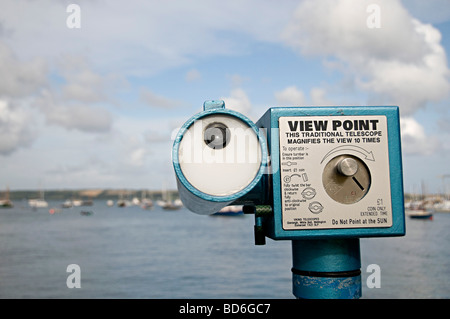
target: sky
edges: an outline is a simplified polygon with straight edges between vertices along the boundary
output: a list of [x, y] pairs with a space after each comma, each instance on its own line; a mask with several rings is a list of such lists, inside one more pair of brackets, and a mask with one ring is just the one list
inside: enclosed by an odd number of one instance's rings
[[450, 0], [373, 0], [367, 1], [337, 0], [238, 0], [148, 1], [90, 0], [66, 1], [0, 0], [0, 189], [70, 189], [91, 188], [148, 189], [177, 188], [171, 158], [173, 139], [179, 127], [193, 115], [201, 110], [204, 100], [223, 99], [227, 107], [243, 113], [255, 122], [272, 106], [396, 105], [400, 106], [404, 182], [405, 192], [420, 192], [423, 184], [426, 192], [450, 191], [450, 178], [441, 178], [450, 172], [450, 79], [449, 75], [450, 29]]

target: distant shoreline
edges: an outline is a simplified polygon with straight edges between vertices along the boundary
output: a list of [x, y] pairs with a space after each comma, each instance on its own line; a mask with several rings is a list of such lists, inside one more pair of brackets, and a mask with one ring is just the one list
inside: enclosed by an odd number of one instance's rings
[[[110, 199], [115, 200], [119, 198], [128, 199], [135, 197], [140, 199], [144, 197], [157, 200], [163, 198], [163, 191], [166, 198], [179, 198], [178, 190], [157, 190], [135, 189], [105, 189], [94, 188], [90, 189], [64, 189], [60, 190], [54, 189], [40, 190], [36, 189], [28, 190], [0, 190], [0, 199], [5, 198], [6, 193], [9, 193], [9, 199], [12, 201], [28, 200], [29, 199], [41, 198], [42, 191], [45, 199], [48, 200], [88, 199], [93, 200], [97, 199], [106, 200]], [[425, 196], [418, 194], [405, 193], [404, 196], [405, 201], [417, 200], [425, 198], [428, 200], [432, 200], [434, 198], [446, 198], [447, 196], [440, 194], [429, 194]]]
[[[9, 190], [9, 199], [12, 201], [17, 201], [37, 198], [41, 198], [41, 192], [46, 200], [56, 200], [79, 199], [89, 199], [94, 200], [98, 199], [105, 200], [111, 199], [115, 200], [120, 197], [128, 199], [135, 197], [140, 198], [144, 197], [152, 199], [159, 199], [163, 197], [163, 191], [159, 190], [129, 189], [76, 189], [52, 190]], [[166, 190], [164, 192], [166, 196], [170, 196], [170, 198], [178, 198], [178, 190]], [[0, 199], [4, 196], [5, 191], [0, 191]]]

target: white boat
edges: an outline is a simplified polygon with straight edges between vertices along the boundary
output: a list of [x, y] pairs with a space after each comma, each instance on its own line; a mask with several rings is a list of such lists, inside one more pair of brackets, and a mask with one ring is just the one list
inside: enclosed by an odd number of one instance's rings
[[12, 201], [9, 198], [9, 187], [8, 189], [7, 187], [6, 192], [4, 196], [4, 199], [0, 200], [0, 208], [12, 208], [14, 206]]
[[144, 209], [149, 209], [153, 208], [153, 201], [151, 199], [145, 198], [141, 201], [141, 208]]
[[29, 199], [28, 202], [29, 206], [33, 208], [44, 208], [48, 207], [48, 202], [43, 199]]
[[153, 207], [153, 201], [149, 198], [146, 197], [146, 191], [143, 190], [141, 194], [141, 198], [140, 205], [142, 209], [152, 209]]
[[129, 200], [129, 193], [125, 191], [121, 191], [119, 194], [119, 198], [116, 203], [118, 207], [127, 207], [132, 205], [132, 201]]
[[156, 203], [158, 206], [162, 207], [166, 205], [167, 201], [165, 200], [157, 200]]
[[66, 200], [61, 206], [64, 208], [72, 208], [73, 206], [73, 204], [71, 200]]
[[76, 206], [77, 207], [82, 205], [83, 201], [80, 199], [76, 199], [72, 200], [73, 207], [74, 206]]
[[408, 216], [413, 219], [428, 219], [432, 220], [433, 216], [433, 214], [425, 208], [423, 202], [419, 201], [415, 201], [405, 205], [405, 209], [407, 216]]
[[209, 216], [243, 216], [243, 206], [241, 205], [231, 205], [223, 208], [217, 212]]
[[3, 199], [5, 200], [0, 200], [0, 208], [12, 208], [14, 206], [12, 202], [8, 199]]
[[433, 215], [431, 212], [421, 209], [419, 210], [411, 210], [407, 211], [407, 214], [410, 218], [415, 219], [428, 219], [432, 220], [433, 219]]
[[170, 192], [164, 187], [161, 193], [162, 195], [162, 199], [158, 200], [157, 201], [157, 205], [161, 207], [166, 210], [177, 210], [183, 207], [183, 205], [182, 201], [178, 198], [174, 200], [172, 200]]
[[40, 197], [35, 199], [29, 199], [28, 202], [29, 206], [33, 208], [44, 208], [48, 207], [48, 203], [44, 198], [44, 192], [42, 189], [40, 192]]
[[160, 207], [166, 210], [175, 210], [179, 209], [183, 206], [181, 200], [169, 201], [171, 200], [158, 200], [157, 203]]
[[438, 203], [434, 204], [433, 209], [435, 212], [450, 212], [450, 200], [445, 200]]
[[128, 200], [123, 199], [119, 199], [117, 202], [117, 206], [120, 207], [124, 207], [131, 206], [132, 204], [132, 202]]
[[174, 200], [173, 203], [174, 205], [178, 207], [182, 207], [183, 205], [182, 201], [180, 201], [182, 200], [178, 198]]
[[137, 197], [133, 197], [131, 201], [132, 205], [134, 205], [139, 206], [141, 202], [139, 198]]
[[107, 204], [108, 207], [112, 207], [114, 205], [114, 201], [112, 200], [107, 200], [106, 204]]

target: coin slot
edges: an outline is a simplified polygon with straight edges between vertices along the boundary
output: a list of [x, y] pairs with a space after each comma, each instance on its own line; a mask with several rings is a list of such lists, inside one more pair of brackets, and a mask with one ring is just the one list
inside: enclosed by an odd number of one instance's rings
[[364, 188], [354, 176], [352, 178], [353, 180], [358, 186], [363, 192], [364, 190]]

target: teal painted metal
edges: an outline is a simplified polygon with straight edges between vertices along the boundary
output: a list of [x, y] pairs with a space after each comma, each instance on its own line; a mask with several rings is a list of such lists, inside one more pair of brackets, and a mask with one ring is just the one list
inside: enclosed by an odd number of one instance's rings
[[312, 240], [293, 240], [292, 244], [293, 266], [292, 270], [293, 282], [293, 293], [297, 298], [310, 299], [357, 299], [361, 297], [361, 267], [359, 239], [354, 238], [350, 239]]
[[354, 238], [350, 239], [335, 239], [313, 240], [292, 240], [293, 266], [296, 269], [304, 271], [325, 272], [340, 272], [357, 270], [361, 268], [360, 255], [360, 247], [358, 238]]
[[349, 277], [341, 277], [337, 278], [331, 277], [316, 277], [304, 276], [293, 274], [293, 293], [296, 298], [301, 299], [359, 299], [361, 296], [361, 276]]
[[[260, 119], [256, 124], [259, 128], [267, 128], [268, 143], [271, 165], [274, 169], [270, 180], [272, 192], [271, 202], [274, 212], [273, 217], [266, 220], [267, 236], [275, 240], [284, 239], [290, 240], [301, 239], [348, 238], [395, 236], [403, 236], [405, 232], [404, 201], [403, 186], [399, 110], [397, 106], [343, 106], [341, 107], [282, 107], [270, 108]], [[295, 230], [284, 230], [282, 226], [282, 209], [280, 163], [279, 118], [289, 116], [296, 117], [323, 116], [355, 116], [357, 115], [385, 115], [387, 120], [390, 180], [393, 220], [392, 227], [380, 228], [362, 228]]]

